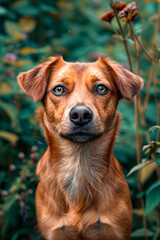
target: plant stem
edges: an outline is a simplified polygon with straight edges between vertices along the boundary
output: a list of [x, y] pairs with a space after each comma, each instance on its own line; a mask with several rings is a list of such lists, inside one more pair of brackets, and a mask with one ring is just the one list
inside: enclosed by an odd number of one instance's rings
[[[138, 134], [138, 102], [140, 101], [139, 96], [138, 94], [134, 99], [135, 118], [135, 123], [136, 141], [137, 159], [137, 163], [140, 164], [141, 162], [141, 153], [143, 138], [143, 136], [141, 136], [141, 144], [140, 142], [140, 138]], [[137, 74], [140, 75], [139, 55], [137, 47], [137, 44], [135, 39], [133, 35], [133, 33], [131, 30], [131, 37], [134, 43], [135, 56], [136, 60]], [[144, 230], [144, 234], [145, 240], [147, 240], [148, 239], [147, 234], [147, 223], [145, 213], [143, 215]], [[143, 188], [140, 179], [140, 174], [138, 174], [138, 178], [139, 190], [141, 192], [143, 192]], [[141, 205], [143, 209], [145, 209], [144, 204], [144, 200], [142, 196], [141, 199]]]
[[[141, 112], [140, 118], [142, 126], [145, 126], [146, 124], [145, 118], [144, 115], [146, 111], [148, 104], [150, 96], [150, 89], [152, 84], [153, 78], [154, 80], [153, 76], [155, 75], [155, 69], [154, 71], [155, 65], [155, 61], [152, 61], [151, 59], [152, 64], [151, 62], [151, 69], [150, 71], [149, 78], [146, 88], [146, 93], [144, 101], [144, 105], [142, 107], [141, 102], [139, 97], [138, 102], [138, 103], [140, 114]], [[135, 36], [136, 33], [135, 32], [131, 21], [129, 21], [129, 23], [131, 31], [132, 36], [134, 36], [134, 38], [132, 38], [135, 42], [135, 38], [137, 38]], [[158, 106], [158, 101], [156, 97], [156, 94], [153, 95], [155, 95], [155, 100], [157, 103]], [[159, 118], [159, 113], [158, 116]], [[155, 91], [153, 92], [155, 93]], [[154, 53], [153, 54], [154, 56]]]
[[139, 57], [139, 49], [136, 42], [134, 37], [133, 36], [132, 34], [132, 39], [134, 43], [134, 47], [135, 53], [136, 64], [137, 74], [140, 75], [140, 70]]
[[[160, 28], [160, 0], [158, 0], [158, 15], [155, 31], [154, 38], [153, 42], [154, 40], [154, 50], [153, 48], [154, 54], [156, 54], [157, 48], [158, 36]], [[153, 79], [154, 95], [157, 111], [157, 125], [159, 125], [160, 123], [160, 102], [158, 101], [156, 89], [156, 78], [155, 73]], [[157, 169], [157, 174], [159, 180], [160, 178], [160, 167], [158, 164]], [[160, 221], [160, 203], [159, 205], [159, 217], [157, 223], [158, 226], [156, 227], [159, 227]], [[157, 141], [159, 140], [159, 136], [157, 131]], [[160, 235], [160, 233], [158, 237], [159, 239]], [[155, 66], [155, 63], [154, 64]], [[154, 69], [155, 71], [155, 68]]]
[[129, 21], [130, 27], [133, 34], [139, 45], [144, 52], [152, 62], [160, 62], [160, 59], [155, 59], [151, 56], [150, 55], [145, 49], [141, 43], [136, 33], [135, 32], [134, 27], [133, 29], [133, 25], [131, 21]]
[[[136, 141], [137, 157], [137, 163], [139, 164], [141, 161], [141, 157], [139, 145], [138, 127], [138, 106], [137, 95], [134, 99], [135, 115], [135, 125]], [[120, 23], [116, 9], [113, 7], [114, 12], [117, 20], [117, 24], [118, 23], [121, 34], [122, 35], [125, 48], [127, 55], [130, 68], [131, 72], [133, 72], [133, 69], [130, 56], [127, 43], [126, 40], [123, 29], [122, 28], [121, 23]], [[114, 6], [113, 0], [112, 3]], [[139, 180], [139, 184], [140, 186], [140, 182]]]
[[[154, 48], [153, 50], [155, 55], [157, 50], [157, 49], [158, 33], [159, 35], [160, 25], [160, 0], [158, 2], [158, 16], [155, 30], [154, 41]], [[157, 111], [157, 125], [159, 125], [160, 123], [160, 102], [158, 101], [156, 87], [156, 78], [155, 73], [153, 79], [154, 95], [155, 100]]]
[[143, 105], [144, 111], [145, 112], [146, 111], [150, 96], [150, 90], [152, 83], [154, 71], [154, 64], [152, 61], [151, 66], [151, 68], [149, 76], [148, 83], [146, 89], [146, 93], [144, 101], [144, 107]]
[[[137, 153], [137, 163], [139, 164], [141, 161], [141, 154], [139, 141], [138, 132], [138, 97], [137, 95], [134, 99], [135, 116], [135, 125], [136, 137]], [[133, 35], [132, 30], [131, 32], [131, 36], [134, 43], [134, 47], [137, 66], [137, 73], [139, 76], [140, 72], [139, 63], [138, 57], [139, 57], [136, 46], [136, 42]]]
[[121, 40], [123, 40], [121, 36], [119, 34], [116, 29], [112, 23], [111, 21], [110, 24], [112, 28], [116, 35], [118, 35]]
[[[116, 9], [113, 7], [113, 8], [117, 22], [122, 36], [126, 52], [128, 59], [129, 64], [131, 72], [133, 72], [133, 70], [130, 56], [127, 43], [124, 33], [124, 31], [123, 30], [120, 22], [118, 16]], [[110, 1], [113, 3], [110, 5], [114, 5], [113, 1]]]

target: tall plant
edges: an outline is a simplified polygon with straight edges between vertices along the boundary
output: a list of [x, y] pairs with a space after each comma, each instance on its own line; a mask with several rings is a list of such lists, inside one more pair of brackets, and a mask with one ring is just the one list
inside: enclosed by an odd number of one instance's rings
[[[136, 72], [139, 76], [141, 73], [139, 58], [140, 54], [144, 54], [147, 59], [151, 62], [151, 65], [148, 80], [145, 84], [145, 94], [142, 95], [140, 94], [134, 98], [135, 120], [135, 133], [136, 137], [137, 159], [137, 165], [133, 168], [132, 168], [128, 174], [128, 176], [134, 172], [144, 167], [149, 164], [157, 162], [157, 179], [144, 193], [143, 189], [143, 185], [139, 173], [138, 175], [138, 179], [141, 204], [141, 208], [143, 209], [144, 237], [147, 240], [150, 234], [147, 230], [147, 222], [146, 218], [149, 213], [155, 208], [159, 206], [160, 200], [160, 181], [160, 126], [159, 128], [160, 120], [160, 103], [157, 91], [159, 83], [156, 74], [156, 64], [160, 64], [160, 58], [159, 60], [160, 53], [158, 49], [158, 44], [157, 44], [160, 27], [160, 0], [157, 1], [158, 5], [157, 20], [155, 30], [153, 36], [151, 53], [144, 47], [140, 37], [143, 41], [143, 36], [138, 36], [134, 28], [134, 21], [139, 14], [137, 2], [133, 2], [128, 4], [125, 2], [115, 2], [112, 0], [110, 2], [111, 10], [103, 14], [100, 18], [102, 20], [108, 22], [116, 35], [124, 44], [124, 48], [127, 56], [130, 70], [132, 72], [134, 71], [133, 66], [133, 60], [136, 61]], [[157, 125], [151, 127], [148, 131], [144, 128], [148, 125], [147, 124], [145, 119], [145, 115], [147, 108], [150, 96], [150, 90], [153, 85], [154, 97], [155, 101], [157, 110]], [[143, 147], [144, 154], [144, 158], [142, 160], [141, 150], [142, 152], [142, 142], [143, 136], [145, 136], [148, 144]], [[158, 235], [160, 237], [159, 220], [157, 217], [158, 226], [158, 230], [157, 228], [154, 239], [158, 239]], [[128, 45], [129, 39], [132, 43], [133, 48], [132, 50], [133, 58], [131, 55]], [[132, 235], [135, 236], [142, 235], [143, 228], [139, 232], [138, 230]], [[142, 135], [139, 132], [138, 121], [140, 118], [140, 127], [144, 130]], [[116, 19], [117, 25], [117, 30], [113, 23], [113, 19]], [[143, 23], [144, 21], [144, 15], [143, 17]]]

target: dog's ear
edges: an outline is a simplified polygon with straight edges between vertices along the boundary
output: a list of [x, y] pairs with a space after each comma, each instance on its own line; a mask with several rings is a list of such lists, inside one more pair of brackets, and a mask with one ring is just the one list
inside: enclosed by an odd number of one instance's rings
[[103, 61], [103, 63], [107, 64], [107, 65], [113, 73], [115, 77], [117, 87], [123, 98], [127, 99], [128, 100], [132, 100], [132, 99], [143, 87], [143, 81], [140, 77], [125, 69], [119, 64], [115, 62], [110, 59], [106, 59], [102, 58], [99, 60]]
[[59, 59], [63, 57], [58, 56], [60, 57], [51, 57], [50, 60], [46, 62], [41, 64], [34, 68], [26, 72], [23, 72], [18, 75], [18, 82], [23, 91], [28, 95], [33, 98], [34, 101], [36, 102], [40, 101], [43, 97], [45, 93], [47, 85], [47, 84], [51, 70], [59, 60]]

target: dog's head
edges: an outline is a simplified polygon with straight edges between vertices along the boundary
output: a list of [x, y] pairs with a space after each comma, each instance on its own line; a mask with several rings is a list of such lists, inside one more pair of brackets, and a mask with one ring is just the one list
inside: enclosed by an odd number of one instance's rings
[[130, 72], [117, 63], [116, 63], [109, 59], [105, 59], [101, 57], [94, 63], [78, 63], [80, 62], [71, 63], [65, 62], [62, 57], [52, 57], [49, 61], [39, 65], [32, 70], [22, 73], [18, 77], [18, 81], [20, 86], [35, 102], [42, 101], [45, 113], [45, 124], [50, 131], [57, 132], [62, 137], [75, 142], [85, 142], [96, 138], [111, 129], [114, 119], [118, 102], [122, 98], [130, 100], [140, 91], [143, 86], [143, 82], [141, 78]]

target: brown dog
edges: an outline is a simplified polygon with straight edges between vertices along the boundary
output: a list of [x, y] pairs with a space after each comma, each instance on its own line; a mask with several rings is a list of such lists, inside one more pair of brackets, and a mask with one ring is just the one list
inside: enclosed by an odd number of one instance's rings
[[44, 238], [48, 240], [126, 240], [130, 239], [132, 224], [132, 208], [129, 190], [121, 168], [119, 164], [113, 155], [113, 147], [118, 131], [120, 119], [120, 115], [117, 109], [117, 105], [120, 99], [123, 98], [130, 100], [140, 91], [143, 85], [142, 79], [130, 72], [124, 69], [118, 64], [108, 59], [100, 58], [94, 63], [69, 63], [64, 61], [62, 57], [52, 57], [50, 60], [25, 73], [21, 73], [18, 77], [18, 81], [22, 89], [36, 102], [41, 101], [43, 105], [39, 111], [40, 118], [45, 132], [45, 136], [48, 144], [48, 148], [38, 164], [36, 172], [40, 178], [36, 193], [36, 209], [39, 227]]

